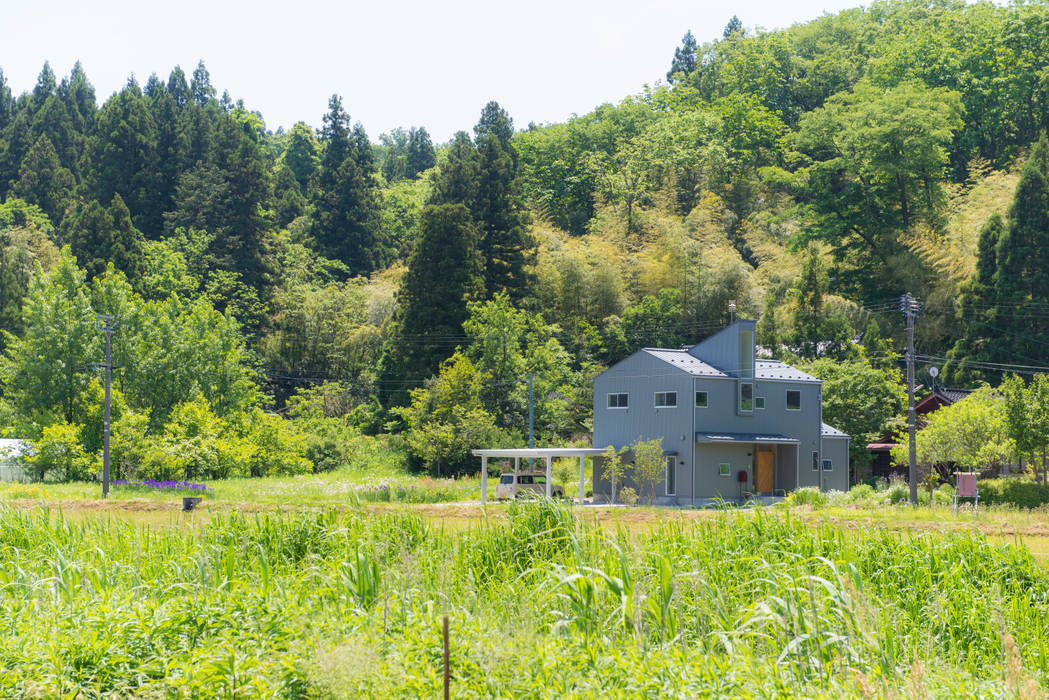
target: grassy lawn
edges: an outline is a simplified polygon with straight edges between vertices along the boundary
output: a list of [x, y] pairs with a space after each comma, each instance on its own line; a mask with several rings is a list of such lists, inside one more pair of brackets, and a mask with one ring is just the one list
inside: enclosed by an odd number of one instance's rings
[[93, 498], [63, 512], [15, 500], [0, 505], [0, 694], [4, 697], [436, 697], [440, 691], [442, 616], [451, 618], [452, 697], [1006, 697], [1042, 697], [1049, 677], [1049, 573], [1022, 546], [929, 516], [935, 527], [896, 527], [854, 510], [826, 513], [807, 508], [712, 511], [575, 507], [567, 504], [513, 503], [480, 508], [477, 504], [376, 504], [243, 512], [218, 499], [205, 511], [182, 514], [150, 500], [116, 500], [100, 509]]

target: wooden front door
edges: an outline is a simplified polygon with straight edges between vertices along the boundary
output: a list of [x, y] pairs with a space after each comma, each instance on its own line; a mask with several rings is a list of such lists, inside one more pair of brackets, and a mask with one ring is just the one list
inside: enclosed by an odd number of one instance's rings
[[771, 451], [758, 451], [757, 455], [755, 484], [757, 493], [772, 493], [774, 489], [774, 453]]

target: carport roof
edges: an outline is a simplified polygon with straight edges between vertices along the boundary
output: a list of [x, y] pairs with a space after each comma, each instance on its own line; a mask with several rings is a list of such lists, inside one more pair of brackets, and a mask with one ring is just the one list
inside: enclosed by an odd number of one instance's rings
[[763, 444], [800, 444], [798, 439], [776, 434], [740, 433], [696, 433], [696, 443], [740, 443]]
[[606, 450], [595, 448], [581, 448], [565, 447], [563, 448], [512, 448], [478, 449], [472, 450], [472, 455], [482, 457], [511, 458], [517, 457], [526, 458], [567, 457], [582, 457], [602, 454]]

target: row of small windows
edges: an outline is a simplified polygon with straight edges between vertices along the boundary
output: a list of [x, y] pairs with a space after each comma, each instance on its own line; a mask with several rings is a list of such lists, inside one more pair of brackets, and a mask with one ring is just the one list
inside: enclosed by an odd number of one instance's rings
[[[812, 471], [821, 471], [820, 467], [822, 466], [822, 472], [828, 472], [833, 471], [833, 463], [831, 459], [820, 459], [818, 452], [813, 452]], [[731, 475], [731, 467], [729, 463], [719, 463], [719, 475], [727, 477]]]
[[[741, 385], [741, 410], [748, 411], [765, 409], [765, 397], [753, 397], [753, 384], [746, 383]], [[654, 392], [654, 407], [659, 408], [677, 407], [677, 392]], [[629, 393], [608, 393], [607, 398], [607, 408], [624, 409], [629, 407]], [[801, 392], [797, 390], [787, 390], [786, 406], [788, 410], [801, 410]], [[709, 403], [708, 391], [696, 391], [695, 396], [695, 406], [701, 408], [708, 407]]]

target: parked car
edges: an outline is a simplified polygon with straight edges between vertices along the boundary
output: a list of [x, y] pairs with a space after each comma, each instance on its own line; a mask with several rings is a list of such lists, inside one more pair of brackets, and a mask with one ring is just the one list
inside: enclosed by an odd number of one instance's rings
[[[547, 478], [544, 471], [532, 471], [528, 472], [519, 472], [516, 476], [512, 473], [502, 473], [496, 489], [496, 498], [501, 499], [517, 498], [529, 496], [545, 496], [546, 492]], [[551, 484], [551, 495], [555, 498], [562, 498], [564, 494], [563, 487], [557, 484]]]

